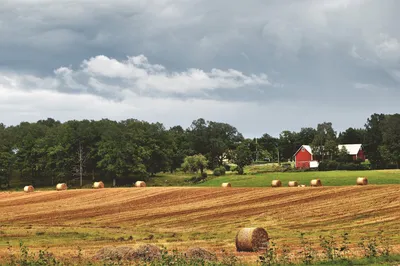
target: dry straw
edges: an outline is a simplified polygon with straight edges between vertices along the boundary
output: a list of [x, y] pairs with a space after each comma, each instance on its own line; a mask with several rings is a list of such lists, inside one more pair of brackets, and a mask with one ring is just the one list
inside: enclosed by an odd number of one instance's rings
[[298, 182], [296, 181], [289, 181], [288, 184], [289, 187], [297, 187], [298, 186]]
[[358, 177], [357, 180], [357, 185], [367, 185], [368, 183], [368, 179], [365, 177]]
[[146, 183], [143, 181], [138, 181], [135, 183], [135, 187], [146, 187]]
[[104, 183], [101, 181], [97, 182], [95, 182], [94, 181], [93, 188], [97, 189], [104, 188]]
[[313, 187], [317, 187], [322, 186], [322, 183], [320, 179], [313, 179], [312, 181], [311, 179], [310, 185]]
[[227, 187], [232, 187], [231, 183], [222, 183], [222, 187], [226, 188]]
[[67, 190], [67, 188], [68, 188], [66, 183], [60, 183], [56, 185], [56, 190], [58, 191]]
[[273, 180], [271, 184], [272, 187], [281, 187], [282, 185], [281, 181], [279, 180]]
[[34, 192], [34, 187], [30, 185], [29, 186], [25, 186], [24, 188], [24, 192], [29, 193], [30, 192]]
[[238, 231], [238, 232], [236, 236], [236, 247], [237, 251], [243, 251], [252, 252], [262, 250], [266, 250], [268, 247], [268, 240], [269, 242], [268, 234], [265, 229], [261, 228], [243, 228]]

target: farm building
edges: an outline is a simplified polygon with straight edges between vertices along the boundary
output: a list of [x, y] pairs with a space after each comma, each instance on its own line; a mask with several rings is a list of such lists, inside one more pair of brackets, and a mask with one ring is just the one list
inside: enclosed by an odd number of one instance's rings
[[[319, 164], [319, 163], [314, 157], [312, 149], [310, 145], [302, 145], [296, 152], [294, 155], [296, 168], [304, 169], [313, 168], [317, 168]], [[338, 145], [338, 149], [340, 150], [344, 147], [347, 151], [350, 156], [352, 156], [353, 160], [359, 160], [357, 159], [365, 160], [365, 155], [362, 146], [362, 144], [346, 144], [344, 145]]]
[[339, 152], [343, 147], [345, 147], [348, 153], [348, 154], [352, 156], [353, 160], [361, 159], [363, 161], [366, 159], [365, 156], [363, 149], [362, 144], [348, 144], [344, 145], [338, 145]]
[[315, 160], [314, 160], [311, 146], [307, 145], [302, 145], [297, 151], [294, 156], [295, 156], [295, 162], [296, 168], [302, 168], [300, 169], [309, 168], [314, 168], [318, 167], [318, 162]]

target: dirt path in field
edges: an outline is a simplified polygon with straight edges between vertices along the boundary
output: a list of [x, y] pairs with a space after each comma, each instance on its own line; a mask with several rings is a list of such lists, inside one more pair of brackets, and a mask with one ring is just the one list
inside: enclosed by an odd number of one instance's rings
[[[11, 231], [18, 235], [15, 239], [32, 239], [33, 243], [68, 249], [61, 239], [55, 241], [38, 239], [34, 240], [38, 236], [26, 229], [23, 234], [17, 230], [27, 226], [50, 230], [60, 228], [66, 232], [87, 230], [90, 235], [90, 229], [104, 238], [69, 239], [85, 248], [90, 256], [97, 248], [109, 242], [107, 236], [124, 235], [134, 235], [135, 241], [124, 245], [154, 242], [172, 247], [184, 248], [194, 245], [205, 246], [214, 250], [222, 248], [234, 251], [234, 238], [238, 228], [254, 226], [266, 228], [272, 238], [295, 246], [294, 239], [300, 231], [309, 233], [314, 236], [328, 232], [349, 232], [356, 237], [376, 232], [381, 228], [390, 234], [400, 231], [400, 185], [370, 185], [365, 187], [357, 186], [308, 188], [128, 188], [89, 190], [49, 191], [38, 191], [29, 194], [21, 192], [0, 192], [0, 229], [9, 239], [14, 240]], [[400, 238], [395, 238], [392, 243], [396, 249], [400, 246]], [[153, 239], [144, 238], [148, 235], [153, 235]], [[2, 248], [0, 239], [0, 252]]]

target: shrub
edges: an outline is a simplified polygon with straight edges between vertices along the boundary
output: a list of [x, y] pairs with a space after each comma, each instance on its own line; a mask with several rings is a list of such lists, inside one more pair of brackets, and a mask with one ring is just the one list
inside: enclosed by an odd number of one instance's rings
[[218, 169], [220, 169], [221, 175], [225, 175], [226, 174], [226, 170], [224, 166], [222, 166]]
[[224, 164], [223, 166], [225, 169], [225, 171], [231, 171], [231, 166], [228, 164]]
[[236, 169], [239, 175], [243, 175], [244, 173], [244, 169], [242, 167], [238, 166], [237, 167]]
[[215, 168], [213, 172], [213, 175], [216, 176], [221, 176], [221, 172], [220, 168]]
[[202, 173], [201, 174], [202, 180], [206, 179], [208, 176], [209, 175], [205, 172], [204, 172]]
[[231, 165], [230, 167], [230, 171], [237, 171], [238, 166], [236, 165]]

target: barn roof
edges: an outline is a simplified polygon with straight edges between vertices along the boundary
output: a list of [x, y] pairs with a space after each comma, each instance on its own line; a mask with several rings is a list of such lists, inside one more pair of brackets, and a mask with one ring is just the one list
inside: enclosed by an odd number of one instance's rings
[[302, 145], [296, 152], [294, 155], [294, 156], [302, 149], [300, 148], [304, 148], [312, 155], [313, 154], [312, 151], [312, 149], [310, 145]]
[[348, 152], [349, 155], [357, 155], [362, 146], [362, 144], [346, 144], [342, 145], [338, 145], [339, 152], [342, 148], [343, 147], [345, 147]]

